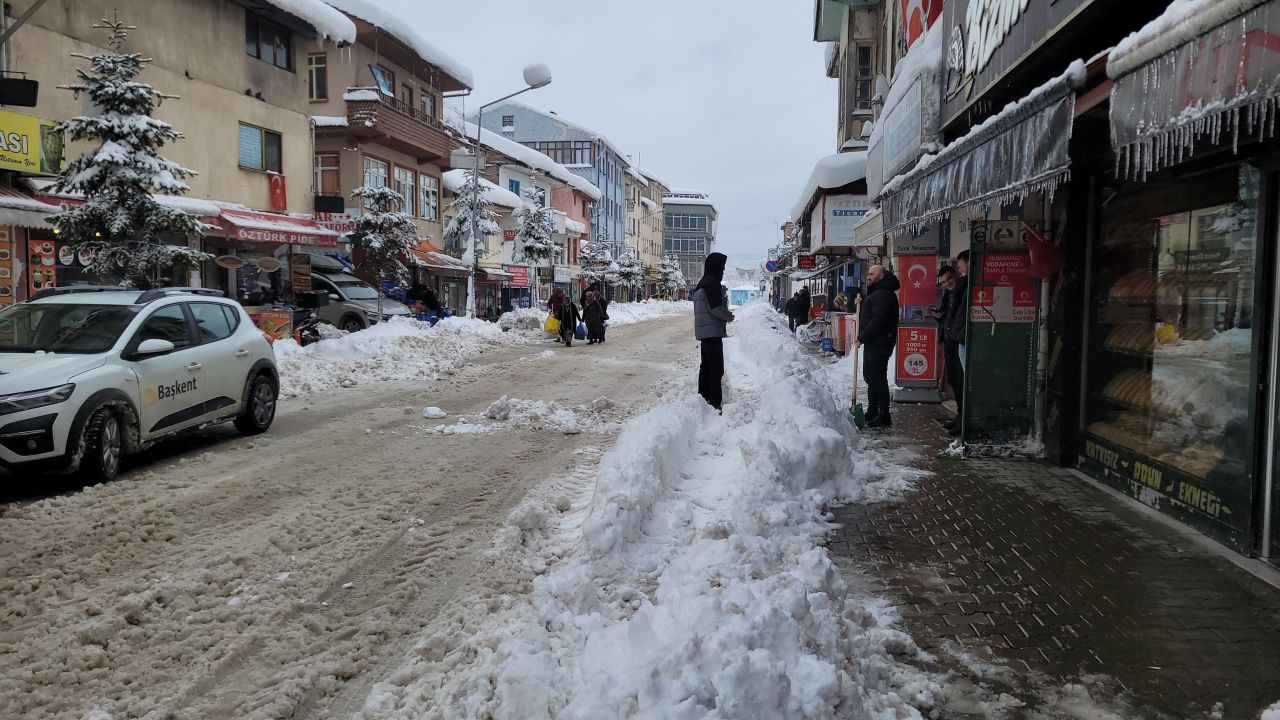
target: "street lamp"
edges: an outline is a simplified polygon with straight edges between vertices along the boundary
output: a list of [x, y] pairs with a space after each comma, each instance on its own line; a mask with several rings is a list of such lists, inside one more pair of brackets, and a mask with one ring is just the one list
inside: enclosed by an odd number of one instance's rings
[[[480, 152], [483, 112], [485, 108], [502, 102], [528, 91], [544, 87], [550, 83], [552, 78], [548, 67], [541, 63], [532, 63], [523, 69], [523, 78], [527, 87], [481, 106], [477, 114], [476, 122], [477, 132], [473, 149], [473, 174], [471, 179], [478, 197], [480, 188]], [[470, 246], [471, 260], [469, 264], [467, 314], [468, 318], [474, 318], [476, 314], [475, 276], [478, 263], [478, 254], [476, 250], [477, 232], [477, 222], [475, 209], [473, 207], [470, 220]]]

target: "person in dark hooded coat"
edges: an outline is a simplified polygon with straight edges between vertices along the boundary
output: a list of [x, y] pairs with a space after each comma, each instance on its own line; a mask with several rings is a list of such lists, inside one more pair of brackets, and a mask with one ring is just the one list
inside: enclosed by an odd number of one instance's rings
[[604, 331], [605, 313], [601, 302], [594, 292], [589, 291], [583, 296], [582, 305], [582, 313], [583, 321], [586, 327], [586, 336], [589, 344], [595, 344], [603, 341]]
[[701, 346], [701, 361], [698, 380], [699, 394], [713, 407], [720, 411], [722, 404], [722, 394], [721, 381], [724, 373], [723, 338], [727, 336], [727, 323], [735, 319], [726, 302], [722, 282], [727, 256], [720, 253], [712, 253], [705, 259], [704, 274], [693, 292], [695, 335]]
[[868, 387], [867, 426], [872, 427], [891, 427], [890, 412], [890, 397], [887, 378], [888, 364], [896, 343], [899, 317], [899, 306], [896, 292], [900, 287], [900, 282], [890, 270], [879, 264], [869, 267], [867, 292], [861, 303], [858, 321], [858, 343], [864, 347], [863, 375]]

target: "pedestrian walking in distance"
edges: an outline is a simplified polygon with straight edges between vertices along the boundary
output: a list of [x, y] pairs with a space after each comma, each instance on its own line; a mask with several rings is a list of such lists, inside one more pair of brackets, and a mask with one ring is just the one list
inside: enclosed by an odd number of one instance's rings
[[592, 293], [595, 297], [601, 308], [603, 320], [599, 336], [597, 342], [602, 344], [605, 340], [605, 334], [606, 330], [603, 323], [608, 321], [609, 317], [607, 310], [609, 300], [604, 292], [602, 285], [598, 280], [588, 285], [586, 291]]
[[868, 388], [867, 427], [891, 427], [890, 410], [890, 398], [887, 376], [889, 359], [893, 352], [898, 329], [899, 307], [896, 291], [900, 288], [900, 282], [890, 270], [880, 265], [874, 265], [869, 269], [867, 292], [861, 304], [858, 322], [858, 342], [865, 348], [863, 372]]
[[586, 326], [588, 344], [595, 344], [602, 341], [604, 334], [605, 313], [602, 305], [595, 293], [589, 291], [584, 295], [582, 303], [582, 311], [583, 321]]
[[810, 314], [812, 306], [812, 301], [809, 288], [806, 286], [800, 289], [798, 293], [799, 304], [797, 308], [797, 326], [809, 324]]
[[722, 406], [722, 390], [721, 383], [724, 372], [723, 338], [727, 336], [727, 324], [735, 319], [733, 313], [727, 308], [722, 282], [727, 256], [720, 253], [712, 253], [706, 257], [704, 274], [693, 292], [695, 337], [701, 344], [701, 360], [698, 383], [699, 394], [715, 409], [720, 410]]
[[785, 313], [788, 318], [788, 323], [790, 332], [794, 333], [798, 323], [801, 302], [798, 290], [787, 301], [785, 305]]

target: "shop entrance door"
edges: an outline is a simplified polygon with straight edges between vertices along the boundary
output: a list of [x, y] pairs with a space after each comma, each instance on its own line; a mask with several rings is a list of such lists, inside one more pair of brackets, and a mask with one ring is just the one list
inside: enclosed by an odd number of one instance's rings
[[[1260, 430], [1265, 434], [1261, 462], [1265, 474], [1262, 489], [1262, 522], [1259, 545], [1261, 557], [1275, 564], [1280, 564], [1280, 476], [1280, 426], [1280, 344], [1280, 250], [1276, 250], [1273, 243], [1270, 255], [1271, 275], [1269, 292], [1270, 300], [1270, 320], [1268, 330], [1267, 356], [1265, 418]], [[1280, 227], [1280, 203], [1272, 207], [1278, 222], [1271, 232]], [[1274, 204], [1277, 199], [1277, 193], [1273, 191], [1271, 197]]]

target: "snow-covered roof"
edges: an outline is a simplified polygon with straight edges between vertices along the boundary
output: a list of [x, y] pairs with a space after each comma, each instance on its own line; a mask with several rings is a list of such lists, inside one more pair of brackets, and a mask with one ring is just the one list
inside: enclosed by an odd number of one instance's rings
[[324, 0], [330, 5], [377, 27], [402, 42], [424, 60], [438, 67], [468, 89], [474, 89], [474, 78], [469, 69], [422, 36], [415, 28], [415, 24], [388, 7], [386, 3], [379, 3], [372, 0]]
[[313, 26], [321, 37], [328, 38], [336, 43], [353, 44], [356, 39], [357, 32], [355, 24], [348, 18], [321, 0], [267, 0], [270, 5], [301, 19]]
[[[160, 204], [182, 210], [192, 215], [210, 217], [220, 217], [222, 208], [244, 211], [251, 209], [241, 204], [228, 203], [176, 195], [153, 194], [152, 198]], [[70, 192], [54, 193], [52, 187], [56, 181], [40, 178], [23, 178], [23, 184], [34, 192], [51, 197], [59, 197], [71, 199], [83, 199], [83, 194]]]
[[452, 266], [464, 268], [470, 267], [459, 259], [449, 255], [428, 250], [425, 254], [432, 260], [447, 266]]
[[653, 181], [667, 188], [671, 187], [666, 182], [647, 169], [643, 168], [638, 168], [639, 172], [651, 181]]
[[50, 227], [45, 220], [52, 214], [60, 210], [57, 206], [40, 201], [15, 189], [0, 187], [0, 223], [35, 228], [46, 228]]
[[[542, 116], [555, 122], [578, 131], [602, 142], [612, 150], [623, 164], [629, 167], [631, 164], [626, 155], [617, 144], [613, 142], [606, 136], [575, 122], [570, 121], [559, 115], [552, 112], [539, 109], [515, 100], [506, 100], [496, 107], [516, 107]], [[474, 114], [470, 117], [474, 121]]]
[[312, 116], [312, 120], [317, 127], [348, 127], [348, 119], [344, 116]]
[[[564, 166], [552, 160], [545, 154], [487, 130], [482, 130], [480, 138], [481, 144], [515, 159], [529, 167], [540, 170], [582, 192], [597, 201], [601, 195], [600, 190], [592, 183], [570, 171]], [[477, 127], [472, 123], [465, 123], [464, 127], [467, 138], [474, 138]]]
[[664, 196], [663, 201], [663, 205], [698, 205], [715, 207], [713, 202], [705, 196], [701, 198], [683, 197]]
[[683, 188], [675, 188], [668, 186], [666, 195], [691, 195], [705, 197], [708, 195], [703, 191], [695, 189]]
[[582, 235], [586, 233], [587, 229], [585, 224], [571, 218], [565, 218], [565, 225], [566, 233], [574, 235]]
[[839, 153], [821, 158], [816, 164], [804, 188], [792, 210], [791, 219], [797, 222], [802, 221], [806, 207], [818, 191], [835, 189], [866, 178], [866, 170], [867, 152], [853, 152]]
[[640, 201], [643, 206], [650, 211], [656, 211], [658, 208], [658, 204], [649, 198], [641, 197]]
[[647, 179], [643, 174], [639, 172], [635, 166], [629, 166], [626, 171], [628, 175], [632, 177], [637, 182], [641, 184], [642, 186], [647, 187], [649, 183]]
[[[508, 190], [502, 188], [482, 177], [479, 180], [482, 191], [482, 196], [485, 203], [499, 205], [513, 209], [521, 208], [523, 201], [517, 196]], [[454, 169], [444, 173], [442, 177], [446, 189], [456, 194], [465, 186], [469, 170], [463, 169]]]
[[1202, 35], [1256, 6], [1262, 4], [1266, 0], [1173, 0], [1161, 15], [1124, 39], [1111, 51], [1108, 62], [1108, 75], [1113, 79], [1125, 74], [1177, 47]]

